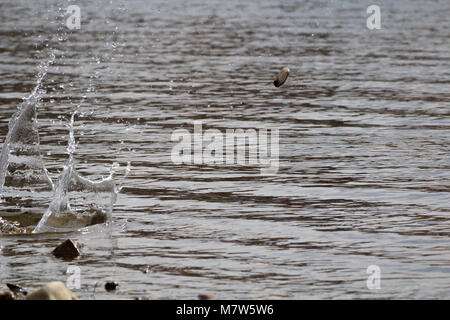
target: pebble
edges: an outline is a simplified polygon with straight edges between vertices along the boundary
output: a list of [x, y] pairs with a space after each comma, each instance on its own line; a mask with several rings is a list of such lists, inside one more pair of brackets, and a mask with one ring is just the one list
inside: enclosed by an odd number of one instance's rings
[[276, 87], [279, 87], [284, 84], [289, 75], [290, 71], [291, 70], [287, 67], [283, 67], [279, 73], [276, 79], [273, 83]]
[[105, 286], [105, 290], [108, 291], [113, 291], [117, 289], [115, 288], [117, 288], [119, 284], [117, 282], [113, 281], [110, 281], [106, 282]]

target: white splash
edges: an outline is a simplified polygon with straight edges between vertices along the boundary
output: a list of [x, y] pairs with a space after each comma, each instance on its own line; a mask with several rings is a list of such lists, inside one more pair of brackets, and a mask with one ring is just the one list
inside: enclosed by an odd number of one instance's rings
[[[42, 92], [40, 88], [49, 67], [55, 61], [55, 55], [51, 51], [51, 58], [39, 66], [39, 72], [36, 85], [32, 92], [19, 106], [9, 123], [9, 130], [0, 155], [0, 204], [3, 199], [7, 199], [2, 209], [24, 212], [21, 203], [31, 203], [31, 207], [25, 209], [41, 212], [48, 207], [37, 225], [32, 232], [63, 232], [77, 230], [90, 225], [111, 221], [113, 205], [116, 201], [123, 182], [130, 172], [130, 162], [125, 169], [125, 173], [118, 187], [112, 177], [120, 167], [117, 163], [113, 164], [108, 177], [97, 181], [92, 181], [82, 176], [77, 172], [74, 162], [74, 153], [76, 149], [76, 143], [74, 133], [74, 119], [83, 101], [75, 109], [68, 124], [69, 132], [69, 138], [67, 150], [68, 159], [55, 186], [49, 175], [40, 151], [40, 147], [37, 116], [37, 110]], [[12, 229], [14, 233], [21, 231], [26, 232], [26, 228], [21, 228], [16, 224], [12, 224], [0, 218], [1, 233]]]
[[37, 119], [37, 109], [40, 97], [40, 87], [50, 65], [54, 62], [55, 56], [51, 52], [51, 58], [39, 66], [39, 72], [36, 85], [31, 94], [19, 105], [17, 110], [9, 122], [9, 130], [3, 145], [2, 151], [0, 155], [0, 203], [4, 194], [5, 182], [10, 188], [33, 192], [37, 190], [53, 190], [53, 183], [48, 174], [40, 149]]
[[113, 206], [117, 199], [118, 189], [113, 178], [115, 172], [112, 168], [108, 177], [98, 181], [92, 181], [80, 175], [75, 168], [73, 155], [76, 149], [76, 143], [74, 135], [74, 118], [77, 112], [76, 110], [72, 115], [69, 124], [69, 141], [67, 149], [69, 157], [68, 161], [61, 173], [54, 192], [52, 201], [49, 207], [32, 233], [45, 232], [64, 232], [70, 230], [79, 229], [91, 225], [99, 223], [106, 222], [111, 220]]

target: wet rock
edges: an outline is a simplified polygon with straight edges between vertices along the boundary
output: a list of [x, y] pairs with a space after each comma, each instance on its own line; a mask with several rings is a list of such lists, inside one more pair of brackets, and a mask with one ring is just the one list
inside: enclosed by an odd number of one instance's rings
[[16, 298], [13, 292], [9, 291], [4, 291], [0, 292], [0, 301], [3, 300], [15, 300]]
[[273, 83], [276, 87], [279, 87], [284, 84], [289, 75], [290, 71], [291, 70], [287, 67], [283, 67], [279, 73], [276, 79]]
[[71, 260], [81, 255], [81, 245], [78, 243], [69, 239], [68, 239], [58, 246], [52, 251], [52, 253], [55, 257], [64, 259], [65, 260]]
[[106, 282], [105, 286], [105, 290], [109, 292], [110, 291], [115, 291], [119, 284], [117, 282], [113, 281], [109, 281], [107, 282]]
[[28, 292], [19, 286], [12, 284], [6, 283], [8, 284], [6, 284], [10, 291], [16, 295], [20, 294], [27, 295]]
[[35, 291], [29, 294], [26, 299], [29, 300], [78, 300], [75, 294], [68, 289], [63, 282], [57, 281], [53, 281], [55, 282], [51, 282]]

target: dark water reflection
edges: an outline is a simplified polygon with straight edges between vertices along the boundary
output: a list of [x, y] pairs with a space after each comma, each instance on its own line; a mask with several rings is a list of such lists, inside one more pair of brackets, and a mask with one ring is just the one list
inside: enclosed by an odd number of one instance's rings
[[[221, 298], [450, 298], [450, 177], [449, 142], [450, 89], [449, 2], [390, 1], [382, 3], [382, 30], [370, 31], [366, 27], [368, 1], [260, 1], [245, 4], [238, 1], [162, 1], [150, 2], [79, 2], [83, 14], [81, 31], [59, 30], [55, 18], [59, 6], [65, 11], [68, 3], [4, 1], [0, 4], [0, 134], [3, 140], [7, 132], [7, 123], [22, 98], [31, 92], [40, 59], [45, 59], [46, 48], [56, 48], [56, 60], [44, 83], [46, 91], [39, 112], [42, 149], [49, 172], [56, 177], [66, 158], [67, 129], [64, 124], [76, 104], [86, 96], [75, 130], [79, 145], [75, 157], [81, 172], [93, 178], [105, 176], [113, 162], [132, 162], [132, 174], [127, 180], [115, 208], [111, 238], [108, 231], [64, 234], [85, 244], [83, 258], [71, 263], [57, 261], [48, 253], [61, 241], [61, 235], [1, 236], [1, 281], [16, 282], [29, 287], [54, 279], [65, 281], [67, 265], [81, 266], [82, 288], [74, 291], [83, 298], [93, 298], [94, 282], [114, 278], [121, 284], [116, 294], [108, 294], [99, 286], [94, 294], [98, 298], [136, 297], [165, 298], [195, 298], [200, 292], [215, 292]], [[178, 128], [193, 130], [193, 120], [202, 120], [205, 127], [218, 129], [275, 127], [280, 129], [280, 167], [277, 175], [261, 176], [259, 167], [220, 165], [177, 165], [171, 162], [171, 133]], [[382, 273], [381, 290], [367, 290], [367, 266], [378, 265]], [[278, 70], [286, 64], [292, 72], [284, 87], [276, 88], [271, 84]], [[37, 223], [40, 209], [12, 217], [2, 210], [3, 217], [24, 222]]]

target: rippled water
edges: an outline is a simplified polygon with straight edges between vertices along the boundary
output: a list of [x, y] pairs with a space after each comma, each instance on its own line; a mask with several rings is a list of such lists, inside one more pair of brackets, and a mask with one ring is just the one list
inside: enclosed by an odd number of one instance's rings
[[[196, 298], [198, 293], [213, 292], [219, 298], [450, 298], [450, 157], [450, 50], [449, 1], [383, 1], [381, 5], [381, 30], [369, 30], [366, 25], [368, 1], [193, 1], [95, 1], [77, 1], [82, 13], [81, 30], [68, 31], [61, 16], [71, 2], [3, 0], [0, 5], [0, 140], [3, 144], [10, 119], [20, 102], [34, 89], [39, 64], [54, 51], [56, 59], [43, 82], [44, 92], [38, 110], [41, 150], [50, 176], [57, 178], [67, 159], [68, 121], [76, 105], [85, 99], [75, 120], [75, 137], [78, 144], [74, 159], [81, 174], [94, 179], [106, 177], [113, 162], [133, 167], [115, 204], [112, 223], [80, 232], [9, 235], [0, 235], [0, 281], [20, 284], [30, 289], [51, 280], [67, 280], [66, 268], [72, 264], [81, 267], [81, 288], [73, 291], [82, 298]], [[202, 121], [204, 127], [224, 131], [228, 128], [279, 128], [280, 167], [276, 175], [262, 175], [258, 166], [234, 165], [173, 164], [171, 133], [182, 128], [192, 131], [194, 120]], [[6, 220], [19, 222], [23, 226], [35, 226], [52, 199], [47, 194], [37, 205], [16, 197], [0, 205], [0, 215]], [[84, 243], [82, 258], [64, 263], [49, 254], [65, 237]], [[366, 268], [375, 264], [381, 269], [381, 290], [368, 290]], [[291, 74], [284, 86], [276, 88], [271, 84], [282, 66], [289, 66]], [[102, 286], [107, 279], [115, 279], [120, 285], [116, 293], [106, 293]]]

